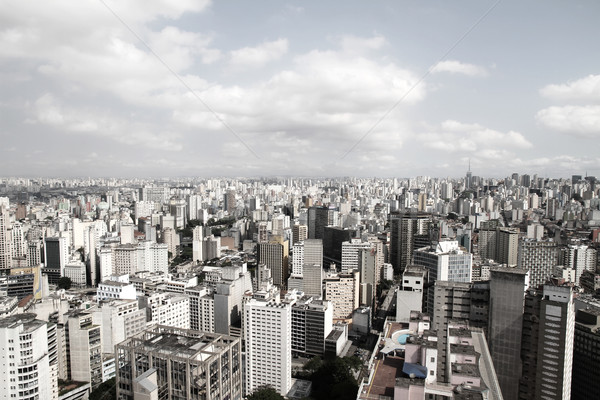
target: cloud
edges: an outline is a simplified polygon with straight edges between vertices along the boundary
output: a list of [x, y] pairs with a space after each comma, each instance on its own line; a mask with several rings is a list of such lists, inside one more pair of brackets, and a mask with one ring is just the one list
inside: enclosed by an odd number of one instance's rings
[[580, 137], [589, 138], [600, 138], [600, 105], [576, 106], [569, 105], [567, 106], [554, 106], [543, 109], [536, 114], [536, 121], [550, 129]]
[[472, 124], [464, 123], [452, 120], [448, 120], [443, 122], [437, 127], [430, 128], [431, 132], [419, 135], [417, 140], [427, 147], [448, 153], [455, 153], [459, 152], [463, 153], [474, 154], [486, 159], [500, 159], [508, 157], [513, 154], [515, 149], [527, 149], [532, 147], [532, 143], [528, 140], [521, 133], [514, 131], [502, 132], [488, 128], [478, 124]]
[[106, 113], [99, 115], [92, 111], [73, 107], [63, 107], [52, 94], [47, 93], [35, 101], [34, 107], [37, 118], [37, 122], [54, 128], [59, 132], [83, 135], [91, 135], [112, 140], [118, 143], [135, 146], [140, 146], [168, 151], [181, 151], [184, 147], [176, 140], [178, 135], [162, 131], [156, 133], [155, 128], [138, 122], [128, 121]]
[[236, 68], [256, 68], [261, 67], [272, 61], [277, 60], [287, 53], [288, 49], [288, 40], [284, 38], [281, 38], [274, 41], [264, 42], [258, 46], [254, 47], [246, 47], [230, 52], [230, 64]]
[[589, 75], [585, 77], [571, 82], [563, 84], [551, 84], [544, 87], [540, 90], [541, 95], [552, 100], [563, 101], [600, 101], [600, 75]]
[[445, 61], [441, 61], [431, 67], [430, 72], [434, 74], [441, 73], [445, 72], [453, 74], [461, 74], [473, 77], [484, 77], [488, 76], [488, 71], [483, 67], [472, 64], [464, 63], [454, 60], [447, 60]]

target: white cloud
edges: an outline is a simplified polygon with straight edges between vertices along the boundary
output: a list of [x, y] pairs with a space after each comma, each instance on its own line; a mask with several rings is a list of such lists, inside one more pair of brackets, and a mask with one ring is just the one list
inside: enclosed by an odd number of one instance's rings
[[288, 49], [288, 40], [284, 38], [281, 38], [274, 41], [265, 42], [255, 47], [246, 47], [230, 52], [230, 64], [236, 68], [254, 68], [261, 67], [272, 61], [277, 60], [287, 53]]
[[544, 87], [540, 90], [541, 95], [554, 100], [563, 101], [569, 101], [573, 100], [578, 101], [600, 101], [600, 75], [588, 75], [588, 76], [575, 81], [562, 84], [551, 84]]
[[596, 138], [600, 138], [600, 106], [595, 105], [581, 106], [575, 106], [569, 105], [567, 106], [553, 106], [540, 110], [536, 115], [537, 122], [551, 129], [581, 137]]
[[488, 71], [483, 67], [472, 64], [464, 63], [454, 60], [447, 60], [445, 61], [441, 61], [434, 65], [430, 70], [433, 74], [441, 73], [445, 72], [453, 74], [461, 74], [474, 77], [483, 77], [488, 76]]
[[521, 133], [514, 131], [502, 132], [488, 128], [478, 124], [468, 124], [452, 120], [448, 120], [441, 123], [439, 127], [434, 127], [430, 128], [431, 132], [419, 135], [417, 140], [427, 147], [449, 153], [467, 153], [491, 160], [497, 160], [511, 156], [516, 149], [527, 149], [532, 147], [532, 143], [528, 140]]
[[181, 151], [184, 147], [177, 140], [179, 135], [163, 131], [157, 132], [155, 127], [149, 126], [138, 122], [125, 120], [109, 114], [99, 115], [89, 110], [62, 106], [54, 96], [48, 93], [35, 100], [34, 111], [37, 117], [37, 122], [50, 126], [61, 132], [83, 135], [92, 135], [109, 139], [122, 144], [144, 147], [169, 151]]

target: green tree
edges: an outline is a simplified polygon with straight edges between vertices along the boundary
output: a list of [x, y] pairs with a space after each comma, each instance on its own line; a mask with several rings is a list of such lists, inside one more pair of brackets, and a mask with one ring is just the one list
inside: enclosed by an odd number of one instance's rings
[[247, 397], [247, 400], [284, 400], [284, 397], [279, 394], [273, 387], [263, 386], [258, 388]]
[[116, 393], [116, 379], [114, 377], [102, 383], [93, 391], [90, 393], [89, 400], [117, 400]]
[[58, 280], [58, 284], [57, 285], [59, 289], [63, 289], [67, 290], [71, 288], [72, 284], [72, 282], [70, 278], [66, 277], [62, 277]]

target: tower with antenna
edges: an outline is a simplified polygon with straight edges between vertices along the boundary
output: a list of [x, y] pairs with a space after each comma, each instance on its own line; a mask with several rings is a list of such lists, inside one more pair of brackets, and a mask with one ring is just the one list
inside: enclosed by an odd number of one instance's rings
[[472, 188], [472, 174], [470, 168], [470, 157], [468, 160], [468, 170], [466, 174], [465, 185], [465, 189], [467, 190]]

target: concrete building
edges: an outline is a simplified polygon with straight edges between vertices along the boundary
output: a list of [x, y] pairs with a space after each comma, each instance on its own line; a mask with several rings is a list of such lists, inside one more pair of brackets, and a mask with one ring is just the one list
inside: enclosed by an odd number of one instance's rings
[[365, 249], [370, 250], [373, 245], [369, 242], [364, 242], [360, 239], [352, 239], [351, 241], [342, 243], [342, 256], [341, 273], [349, 273], [353, 271], [353, 270], [359, 270], [360, 251]]
[[307, 239], [294, 245], [292, 251], [292, 274], [303, 276], [302, 268], [304, 264], [310, 264], [312, 265], [317, 264], [322, 267], [323, 265], [323, 245], [321, 239]]
[[0, 319], [0, 345], [3, 349], [3, 356], [0, 362], [0, 379], [3, 383], [2, 395], [8, 399], [58, 399], [57, 366], [55, 362], [51, 364], [51, 357], [56, 358], [56, 349], [51, 348], [49, 342], [49, 335], [50, 331], [47, 322], [35, 319], [36, 314], [17, 314]]
[[286, 395], [292, 386], [291, 372], [292, 362], [292, 316], [291, 303], [280, 301], [279, 296], [272, 296], [262, 290], [255, 293], [252, 297], [245, 300], [243, 308], [244, 317], [243, 322], [246, 351], [245, 365], [246, 383], [246, 393], [250, 393], [262, 386], [271, 386], [282, 395]]
[[95, 307], [91, 309], [93, 323], [101, 327], [102, 341], [102, 353], [114, 355], [114, 349], [116, 345], [146, 329], [146, 311], [139, 308], [137, 300], [107, 300], [101, 302]]
[[571, 267], [575, 272], [575, 279], [573, 282], [577, 285], [579, 285], [580, 278], [584, 271], [596, 272], [597, 257], [597, 253], [596, 249], [585, 245], [578, 244], [571, 244], [566, 247], [561, 249], [560, 255], [561, 259], [561, 264], [567, 267]]
[[339, 320], [350, 319], [354, 310], [359, 307], [359, 295], [360, 275], [357, 270], [349, 274], [333, 274], [328, 276], [324, 279], [325, 299], [330, 301], [333, 305], [333, 316], [334, 320]]
[[181, 294], [158, 292], [140, 298], [140, 308], [145, 308], [147, 315], [147, 320], [149, 324], [157, 325], [161, 325], [185, 329], [190, 329], [190, 300], [188, 296]]
[[413, 250], [420, 247], [415, 246], [415, 236], [424, 235], [427, 233], [427, 224], [430, 220], [431, 215], [422, 213], [416, 214], [407, 213], [405, 214], [390, 214], [390, 262], [394, 267], [395, 274], [401, 274], [406, 266], [412, 264]]
[[8, 207], [0, 204], [0, 271], [4, 271], [3, 273], [11, 268], [12, 264], [12, 248], [11, 244], [10, 223], [10, 216]]
[[269, 243], [259, 243], [258, 248], [258, 262], [267, 266], [271, 271], [274, 285], [284, 289], [287, 285], [287, 279], [289, 274], [288, 269], [288, 241], [282, 240], [281, 242], [273, 241]]
[[402, 283], [396, 294], [396, 321], [399, 322], [408, 323], [410, 319], [411, 311], [417, 311], [421, 313], [423, 305], [424, 287], [426, 282], [427, 272], [425, 268], [426, 267], [410, 265], [406, 267], [402, 277]]
[[[472, 281], [472, 254], [459, 246], [457, 241], [443, 241], [434, 246], [426, 247], [414, 251], [414, 264], [423, 266], [427, 269], [428, 281], [430, 285], [434, 284], [437, 280], [468, 283]], [[426, 311], [431, 313], [433, 310], [433, 302], [434, 294], [432, 290], [427, 290], [427, 296]]]
[[498, 263], [505, 264], [509, 266], [516, 266], [518, 261], [518, 256], [519, 230], [515, 228], [498, 228], [497, 238], [498, 242], [497, 247], [497, 254], [495, 259]]
[[102, 383], [102, 352], [101, 327], [93, 323], [93, 316], [91, 312], [77, 309], [65, 313], [65, 338], [67, 370], [68, 379], [83, 382], [89, 382], [93, 389]]
[[221, 400], [242, 398], [242, 360], [240, 339], [225, 335], [165, 327], [160, 326], [143, 332], [117, 345], [116, 356], [119, 367], [116, 379], [117, 399], [192, 399]]
[[137, 295], [135, 285], [129, 282], [129, 275], [123, 275], [121, 276], [114, 276], [112, 279], [101, 282], [98, 286], [96, 296], [98, 302], [105, 300], [113, 300], [117, 299], [124, 300], [135, 300]]
[[529, 287], [537, 288], [551, 278], [554, 267], [559, 264], [558, 257], [559, 255], [557, 243], [551, 240], [538, 241], [526, 238], [522, 238], [519, 242], [518, 263], [518, 268], [526, 270], [530, 272], [529, 277]]
[[292, 328], [292, 354], [305, 357], [309, 357], [317, 355], [323, 356], [325, 352], [325, 340], [332, 331], [333, 311], [333, 307], [330, 302], [318, 299], [311, 296], [303, 296], [296, 299], [291, 308], [292, 316], [291, 324]]

